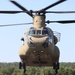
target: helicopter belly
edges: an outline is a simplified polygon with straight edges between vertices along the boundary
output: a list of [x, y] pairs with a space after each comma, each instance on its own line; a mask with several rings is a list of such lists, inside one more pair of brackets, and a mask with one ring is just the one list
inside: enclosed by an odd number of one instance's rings
[[[55, 61], [59, 61], [58, 60], [59, 53], [53, 50], [52, 49], [50, 46], [46, 48], [40, 47], [42, 46], [37, 47], [36, 45], [36, 47], [32, 47], [32, 48], [26, 45], [24, 45], [20, 48], [19, 55], [20, 57], [23, 62], [25, 62], [27, 66], [39, 66], [41, 64], [43, 66], [49, 66], [53, 65], [54, 60]], [[56, 49], [55, 48], [55, 50], [56, 50]], [[53, 53], [54, 53], [54, 54], [53, 55]]]

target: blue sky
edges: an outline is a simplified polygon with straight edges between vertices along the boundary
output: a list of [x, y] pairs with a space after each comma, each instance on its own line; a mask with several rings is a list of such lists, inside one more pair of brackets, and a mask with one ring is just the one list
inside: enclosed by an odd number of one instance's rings
[[[22, 36], [23, 38], [25, 30], [32, 26], [33, 25], [24, 25], [26, 26], [22, 26], [8, 27], [0, 28], [0, 62], [11, 62], [20, 61], [20, 57], [19, 59], [18, 53], [20, 46], [24, 43], [21, 41], [20, 40]], [[60, 51], [60, 62], [75, 62], [75, 24], [62, 24], [54, 23], [52, 24], [48, 24], [47, 27], [49, 27], [54, 31], [60, 32], [61, 33], [61, 37], [60, 42], [58, 42], [57, 46], [59, 47]], [[19, 13], [21, 14], [0, 14], [0, 25], [7, 24], [12, 24], [21, 23], [32, 22], [32, 18], [28, 15], [24, 13]], [[31, 9], [36, 10], [42, 9], [43, 8], [57, 1], [58, 0], [14, 0], [16, 1], [25, 7], [29, 10]], [[75, 0], [68, 0], [48, 10], [56, 11], [61, 10], [61, 11], [65, 10], [64, 11], [68, 10], [68, 11], [72, 10], [70, 11], [75, 11]], [[47, 20], [65, 20], [63, 19], [68, 20], [66, 19], [71, 20], [69, 19], [73, 20], [74, 19], [75, 21], [75, 14], [47, 14], [46, 17]], [[0, 0], [0, 10], [20, 10], [19, 8], [14, 5], [8, 0]]]

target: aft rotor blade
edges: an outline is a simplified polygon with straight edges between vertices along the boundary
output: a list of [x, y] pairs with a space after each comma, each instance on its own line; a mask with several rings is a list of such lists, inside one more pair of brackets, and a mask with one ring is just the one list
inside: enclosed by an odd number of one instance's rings
[[32, 23], [21, 23], [17, 24], [12, 24], [0, 25], [0, 27], [4, 27], [13, 26], [18, 26], [25, 25], [34, 24]]
[[55, 6], [67, 0], [60, 0], [48, 6], [47, 7], [40, 10], [40, 13], [45, 11], [50, 8]]
[[46, 23], [57, 23], [66, 24], [71, 23], [75, 23], [75, 20], [63, 20], [59, 21], [46, 21]]
[[0, 13], [7, 14], [13, 14], [22, 13], [24, 11], [0, 11]]
[[28, 10], [15, 1], [11, 0], [10, 0], [11, 2], [24, 11], [26, 11], [26, 12], [29, 16], [33, 17], [33, 14], [28, 12]]

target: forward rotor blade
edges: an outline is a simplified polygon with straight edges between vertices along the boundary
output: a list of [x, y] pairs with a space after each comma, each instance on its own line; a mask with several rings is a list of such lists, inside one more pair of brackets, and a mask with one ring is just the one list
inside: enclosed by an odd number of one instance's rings
[[0, 11], [0, 13], [7, 14], [13, 14], [22, 13], [24, 11]]
[[66, 24], [71, 23], [75, 23], [75, 20], [63, 20], [59, 21], [46, 21], [46, 23], [57, 23]]
[[56, 2], [40, 10], [40, 13], [45, 11], [50, 8], [55, 6], [67, 0], [60, 0]]
[[[7, 11], [0, 11], [0, 13], [7, 14], [11, 14], [24, 13], [28, 13], [32, 11], [10, 11], [11, 10]], [[75, 13], [75, 11], [46, 11], [43, 13], [50, 13], [61, 14], [74, 13]], [[39, 11], [33, 11], [31, 12], [34, 13], [39, 13]]]
[[15, 1], [11, 0], [10, 0], [11, 2], [24, 11], [26, 11], [26, 12], [29, 16], [33, 17], [33, 14], [28, 12], [28, 10]]
[[11, 26], [18, 26], [25, 25], [34, 24], [32, 23], [21, 23], [17, 24], [12, 24], [0, 25], [0, 27], [4, 27]]
[[50, 13], [61, 14], [66, 14], [69, 13], [67, 14], [74, 13], [75, 13], [75, 11], [45, 11], [45, 13]]

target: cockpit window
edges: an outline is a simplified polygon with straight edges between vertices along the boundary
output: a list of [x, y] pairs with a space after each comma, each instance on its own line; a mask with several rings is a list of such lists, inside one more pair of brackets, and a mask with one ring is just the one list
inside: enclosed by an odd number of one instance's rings
[[48, 35], [48, 30], [44, 29], [45, 30], [40, 30], [30, 29], [29, 31], [29, 35], [40, 35], [38, 34], [43, 35]]
[[37, 30], [37, 34], [41, 34], [41, 30]]
[[30, 35], [31, 35], [35, 34], [35, 30], [30, 29], [29, 34]]

